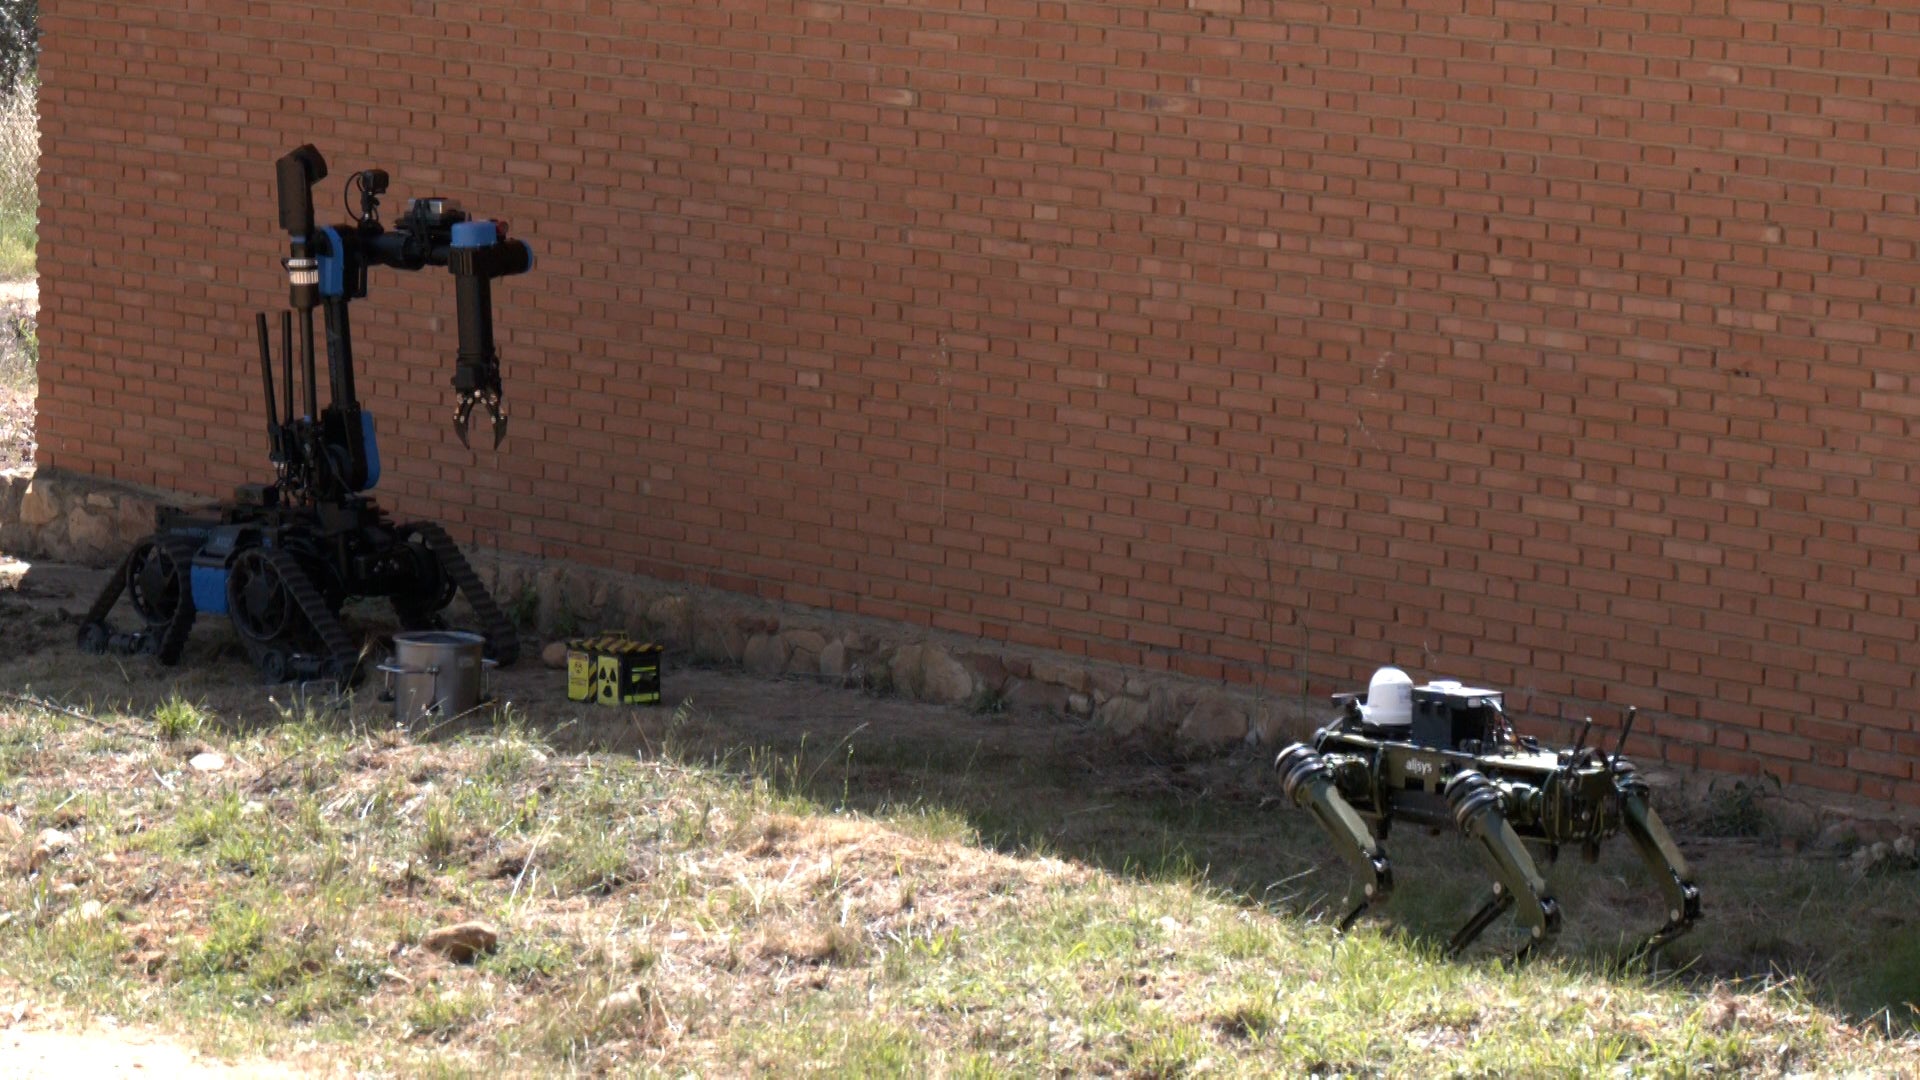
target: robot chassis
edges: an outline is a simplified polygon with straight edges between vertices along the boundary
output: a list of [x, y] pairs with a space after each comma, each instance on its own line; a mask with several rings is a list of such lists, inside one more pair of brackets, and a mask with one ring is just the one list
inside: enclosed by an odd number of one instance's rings
[[1600, 843], [1623, 828], [1629, 834], [1663, 895], [1667, 919], [1631, 956], [1643, 958], [1691, 928], [1700, 915], [1700, 897], [1686, 861], [1649, 803], [1649, 787], [1619, 751], [1634, 723], [1634, 709], [1629, 710], [1613, 753], [1586, 746], [1590, 717], [1573, 748], [1553, 750], [1515, 734], [1502, 709], [1502, 694], [1445, 681], [1412, 689], [1411, 725], [1370, 724], [1358, 693], [1334, 696], [1344, 709], [1338, 720], [1316, 732], [1311, 746], [1293, 743], [1274, 762], [1287, 798], [1312, 812], [1358, 876], [1346, 902], [1354, 905], [1338, 925], [1343, 932], [1370, 908], [1386, 900], [1394, 886], [1391, 866], [1381, 842], [1396, 819], [1435, 829], [1458, 826], [1494, 878], [1493, 895], [1451, 939], [1446, 954], [1454, 958], [1500, 916], [1513, 908], [1531, 937], [1515, 958], [1526, 958], [1559, 930], [1560, 908], [1525, 844], [1542, 845], [1551, 863], [1564, 845], [1579, 845], [1586, 862], [1597, 860]]
[[[492, 327], [491, 282], [532, 268], [532, 254], [501, 222], [472, 219], [449, 199], [414, 199], [391, 229], [381, 225], [378, 202], [389, 186], [386, 172], [370, 169], [351, 174], [346, 187], [360, 200], [354, 223], [316, 229], [311, 188], [328, 175], [324, 158], [307, 144], [277, 160], [279, 223], [289, 236], [288, 274], [291, 306], [280, 318], [283, 399], [277, 402], [267, 316], [256, 315], [273, 483], [240, 487], [233, 502], [209, 516], [162, 510], [154, 533], [134, 546], [81, 622], [77, 644], [87, 653], [149, 654], [165, 665], [177, 664], [198, 613], [228, 616], [255, 667], [270, 681], [332, 679], [346, 686], [362, 675], [360, 651], [338, 616], [349, 597], [386, 597], [406, 630], [444, 629], [442, 610], [462, 592], [482, 625], [486, 655], [503, 666], [517, 659], [519, 644], [514, 628], [445, 531], [433, 522], [396, 523], [365, 494], [379, 482], [380, 465], [372, 414], [363, 410], [355, 393], [349, 303], [364, 296], [372, 265], [410, 271], [445, 266], [455, 278], [458, 332], [456, 432], [465, 445], [474, 406], [487, 408], [497, 449], [507, 427]], [[319, 407], [313, 319], [316, 306], [324, 312], [330, 399], [324, 411]], [[124, 593], [142, 622], [140, 629], [117, 631], [107, 617]], [[297, 324], [304, 410], [296, 413], [294, 328]]]

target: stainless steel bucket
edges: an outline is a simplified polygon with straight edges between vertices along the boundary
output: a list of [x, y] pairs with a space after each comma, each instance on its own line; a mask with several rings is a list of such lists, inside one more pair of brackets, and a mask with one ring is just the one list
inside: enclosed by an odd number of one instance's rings
[[394, 635], [394, 662], [378, 666], [388, 676], [389, 688], [395, 703], [395, 721], [406, 726], [428, 717], [453, 717], [476, 708], [482, 701], [483, 671], [496, 663], [482, 657], [485, 640], [480, 634], [455, 631], [422, 631]]

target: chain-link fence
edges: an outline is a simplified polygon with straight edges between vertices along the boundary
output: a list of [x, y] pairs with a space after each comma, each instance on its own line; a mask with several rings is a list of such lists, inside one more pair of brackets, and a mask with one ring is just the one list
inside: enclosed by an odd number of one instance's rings
[[29, 279], [34, 275], [38, 209], [37, 176], [39, 149], [37, 114], [37, 84], [26, 77], [0, 98], [0, 467], [9, 467], [31, 459], [33, 439], [33, 397], [38, 378], [37, 293]]
[[0, 89], [0, 146], [0, 279], [16, 279], [33, 274], [38, 201], [36, 181], [39, 153], [37, 110], [38, 0], [0, 0]]
[[38, 201], [36, 180], [39, 157], [39, 142], [37, 108], [37, 84], [27, 78], [16, 84], [11, 92], [0, 98], [0, 236], [12, 236], [21, 224], [31, 234], [37, 222]]

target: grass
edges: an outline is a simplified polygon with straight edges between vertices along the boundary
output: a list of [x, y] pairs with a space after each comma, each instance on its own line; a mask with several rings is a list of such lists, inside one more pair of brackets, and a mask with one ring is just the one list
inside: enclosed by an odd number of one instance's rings
[[[1385, 916], [1342, 938], [1326, 925], [1327, 896], [1345, 884], [1311, 824], [1230, 782], [1230, 766], [1167, 768], [1050, 723], [877, 701], [860, 694], [699, 674], [703, 705], [666, 712], [592, 711], [528, 692], [552, 673], [514, 671], [504, 686], [524, 702], [455, 731], [401, 733], [371, 699], [342, 710], [274, 706], [210, 640], [187, 668], [166, 674], [132, 663], [104, 670], [55, 647], [0, 662], [0, 682], [78, 706], [99, 722], [29, 707], [0, 707], [0, 812], [27, 838], [60, 827], [76, 845], [29, 873], [18, 857], [0, 877], [0, 975], [67, 1009], [157, 1027], [212, 1050], [374, 1075], [478, 1075], [628, 1072], [904, 1075], [1491, 1075], [1914, 1072], [1920, 1052], [1909, 1035], [1916, 945], [1909, 873], [1835, 882], [1835, 860], [1706, 857], [1710, 921], [1658, 972], [1620, 966], [1618, 928], [1657, 922], [1624, 844], [1597, 865], [1553, 868], [1569, 916], [1561, 950], [1519, 971], [1502, 966], [1493, 947], [1447, 963], [1438, 948], [1485, 886], [1444, 838], [1394, 835], [1401, 889]], [[467, 965], [446, 961], [420, 944], [433, 927], [473, 918], [500, 928], [499, 948]], [[1703, 810], [1725, 851], [1746, 851], [1760, 804], [1737, 792]], [[205, 749], [228, 763], [209, 773], [186, 764]]]
[[[1812, 1004], [1792, 986], [1697, 991], [1560, 957], [1513, 972], [1493, 962], [1447, 963], [1420, 937], [1370, 929], [1348, 936], [1219, 890], [1183, 859], [1149, 858], [1144, 879], [1048, 857], [994, 852], [938, 814], [903, 807], [871, 814], [797, 794], [793, 780], [815, 770], [798, 759], [764, 755], [751, 767], [633, 754], [566, 754], [510, 725], [425, 745], [363, 727], [296, 722], [225, 734], [216, 711], [174, 692], [111, 732], [52, 713], [0, 715], [0, 742], [38, 745], [33, 758], [7, 757], [0, 792], [27, 834], [64, 822], [79, 846], [37, 873], [0, 878], [0, 972], [73, 1007], [186, 1032], [218, 1049], [260, 1045], [381, 1074], [640, 1070], [884, 1075], [1126, 1072], [1134, 1075], [1671, 1073], [1914, 1068], [1912, 1046], [1867, 1034]], [[434, 923], [477, 916], [503, 928], [503, 947], [471, 966], [448, 963], [416, 944]], [[184, 768], [179, 745], [138, 733], [189, 710], [206, 718], [191, 730], [237, 763], [229, 773], [201, 777]], [[102, 916], [82, 923], [74, 914], [88, 898], [106, 905]]]

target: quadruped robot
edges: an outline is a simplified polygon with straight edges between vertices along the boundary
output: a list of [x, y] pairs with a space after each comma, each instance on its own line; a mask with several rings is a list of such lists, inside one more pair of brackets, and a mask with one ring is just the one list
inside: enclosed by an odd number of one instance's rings
[[[311, 188], [327, 177], [327, 162], [312, 145], [303, 145], [277, 160], [278, 221], [289, 237], [288, 275], [291, 309], [280, 318], [281, 376], [277, 395], [266, 314], [255, 316], [273, 482], [240, 487], [233, 501], [209, 516], [162, 510], [153, 533], [129, 552], [81, 622], [77, 644], [88, 654], [147, 654], [167, 665], [177, 664], [198, 614], [226, 615], [255, 666], [268, 681], [333, 679], [349, 685], [363, 674], [360, 649], [339, 618], [349, 598], [386, 597], [404, 630], [444, 629], [443, 610], [462, 593], [480, 623], [487, 656], [502, 666], [514, 662], [519, 650], [517, 632], [443, 528], [429, 521], [395, 523], [367, 494], [381, 478], [374, 422], [356, 396], [349, 305], [367, 295], [368, 271], [377, 266], [409, 271], [444, 266], [454, 277], [457, 308], [456, 431], [464, 445], [475, 406], [485, 407], [498, 448], [507, 425], [492, 323], [492, 281], [531, 269], [532, 251], [500, 222], [471, 217], [449, 198], [415, 198], [391, 228], [380, 223], [380, 199], [388, 191], [389, 175], [374, 168], [351, 173], [345, 188], [358, 199], [352, 223], [316, 228]], [[324, 312], [330, 403], [319, 405], [313, 314]], [[135, 630], [115, 629], [107, 618], [124, 595], [141, 621]], [[302, 380], [301, 408], [296, 409], [296, 372]]]
[[1394, 876], [1382, 842], [1396, 820], [1433, 828], [1458, 827], [1494, 879], [1492, 896], [1449, 941], [1448, 956], [1456, 956], [1509, 909], [1530, 932], [1521, 959], [1550, 940], [1560, 927], [1560, 907], [1526, 847], [1533, 843], [1553, 861], [1563, 847], [1578, 846], [1587, 861], [1595, 861], [1602, 842], [1622, 829], [1630, 836], [1663, 896], [1667, 919], [1633, 954], [1646, 956], [1690, 929], [1700, 916], [1700, 895], [1687, 862], [1650, 805], [1648, 785], [1619, 752], [1634, 724], [1635, 710], [1629, 709], [1613, 752], [1587, 746], [1591, 718], [1571, 748], [1553, 749], [1516, 734], [1505, 713], [1502, 693], [1439, 680], [1418, 687], [1397, 667], [1377, 670], [1366, 693], [1334, 695], [1342, 713], [1307, 744], [1295, 743], [1282, 750], [1274, 763], [1287, 798], [1312, 813], [1357, 874], [1341, 930], [1390, 896]]

